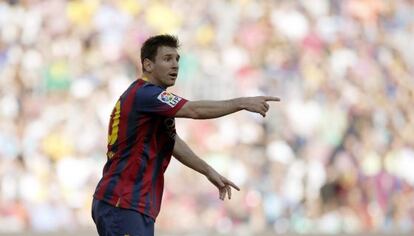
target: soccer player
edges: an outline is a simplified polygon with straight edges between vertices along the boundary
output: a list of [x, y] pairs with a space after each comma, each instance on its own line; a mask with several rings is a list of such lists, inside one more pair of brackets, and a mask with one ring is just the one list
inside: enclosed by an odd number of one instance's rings
[[206, 176], [208, 180], [218, 188], [220, 199], [231, 198], [231, 187], [239, 190], [238, 186], [218, 173], [210, 166], [195, 154], [176, 132], [174, 118], [179, 117], [197, 119], [207, 119], [221, 117], [242, 110], [259, 113], [264, 117], [269, 108], [268, 101], [279, 101], [279, 98], [266, 96], [246, 97], [220, 101], [189, 101], [165, 90], [169, 87], [174, 85], [178, 75], [179, 67], [178, 41], [176, 37], [168, 35], [158, 35], [150, 38], [145, 41], [141, 49], [141, 60], [143, 71], [143, 77], [134, 81], [119, 98], [111, 114], [109, 126], [107, 161], [103, 169], [103, 175], [96, 188], [92, 208], [92, 217], [96, 225], [99, 235], [138, 235], [143, 236], [154, 235], [154, 222], [160, 210], [164, 184], [164, 173], [172, 156], [185, 165]]

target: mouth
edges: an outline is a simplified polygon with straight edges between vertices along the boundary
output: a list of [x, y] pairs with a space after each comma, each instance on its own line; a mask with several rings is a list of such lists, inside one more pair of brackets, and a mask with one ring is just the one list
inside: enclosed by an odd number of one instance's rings
[[177, 78], [178, 73], [174, 72], [175, 73], [169, 73], [169, 76], [175, 79]]

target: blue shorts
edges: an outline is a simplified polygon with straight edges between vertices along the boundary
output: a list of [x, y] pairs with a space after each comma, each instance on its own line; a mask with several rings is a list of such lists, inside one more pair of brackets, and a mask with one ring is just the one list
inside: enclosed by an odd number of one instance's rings
[[98, 232], [99, 236], [126, 236], [124, 235], [133, 236], [154, 236], [154, 219], [146, 215], [140, 213], [136, 211], [120, 208], [115, 207], [103, 201], [98, 200], [94, 198], [92, 205], [92, 217], [96, 225]]

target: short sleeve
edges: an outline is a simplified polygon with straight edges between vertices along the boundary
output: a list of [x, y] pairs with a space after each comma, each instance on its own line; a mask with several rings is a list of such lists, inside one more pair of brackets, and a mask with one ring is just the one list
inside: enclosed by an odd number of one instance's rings
[[135, 98], [135, 107], [138, 112], [155, 113], [161, 115], [170, 117], [174, 117], [176, 113], [187, 101], [187, 100], [183, 98], [172, 93], [168, 92], [157, 86], [149, 85], [144, 86], [137, 90]]

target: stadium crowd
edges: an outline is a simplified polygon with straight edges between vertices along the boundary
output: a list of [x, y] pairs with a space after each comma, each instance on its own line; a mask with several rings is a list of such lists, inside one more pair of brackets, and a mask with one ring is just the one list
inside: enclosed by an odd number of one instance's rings
[[110, 113], [117, 97], [140, 74], [139, 51], [142, 42], [152, 34], [169, 33], [177, 35], [182, 43], [179, 79], [173, 91], [188, 99], [219, 99], [266, 94], [282, 97], [282, 103], [273, 104], [266, 118], [242, 112], [220, 119], [200, 121], [177, 119], [177, 131], [198, 154], [242, 188], [231, 200], [220, 201], [216, 189], [207, 180], [173, 160], [167, 170], [163, 204], [156, 226], [157, 230], [171, 232], [205, 232], [214, 231], [244, 235], [270, 230], [276, 233], [294, 232], [302, 233], [413, 232], [414, 227], [414, 111], [414, 46], [414, 0], [280, 0], [276, 1], [232, 0], [195, 1], [101, 0], [56, 1], [52, 0], [9, 0], [0, 3], [0, 232], [7, 232], [76, 230], [93, 226], [90, 214], [92, 195], [105, 161], [107, 127]]

